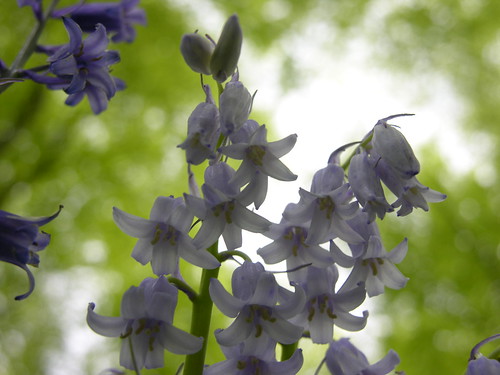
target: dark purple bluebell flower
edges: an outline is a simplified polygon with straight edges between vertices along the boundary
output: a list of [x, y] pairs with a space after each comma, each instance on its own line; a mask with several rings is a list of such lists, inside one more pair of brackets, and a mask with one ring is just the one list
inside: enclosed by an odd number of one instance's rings
[[37, 20], [41, 20], [42, 16], [42, 1], [40, 0], [17, 0], [18, 5], [19, 7], [30, 6], [32, 9], [34, 14], [37, 19]]
[[70, 38], [70, 42], [56, 49], [50, 48], [44, 50], [49, 51], [55, 51], [47, 58], [50, 65], [49, 69], [56, 77], [38, 74], [30, 71], [25, 72], [27, 76], [36, 82], [46, 84], [49, 89], [62, 89], [69, 95], [65, 103], [72, 106], [78, 104], [86, 94], [95, 115], [106, 109], [108, 101], [115, 95], [116, 91], [124, 88], [124, 83], [110, 75], [110, 66], [120, 61], [119, 52], [106, 50], [109, 42], [105, 27], [101, 24], [97, 25], [95, 31], [83, 40], [82, 31], [76, 22], [68, 18], [62, 18]]
[[135, 39], [136, 33], [134, 26], [136, 24], [146, 25], [146, 18], [144, 10], [137, 7], [139, 0], [123, 0], [119, 2], [87, 3], [62, 9], [54, 13], [53, 16], [68, 16], [79, 25], [83, 32], [93, 32], [97, 24], [102, 24], [108, 33], [113, 34], [112, 39], [113, 42], [131, 42]]
[[45, 248], [50, 243], [50, 235], [44, 232], [40, 232], [39, 227], [44, 225], [53, 220], [59, 213], [62, 207], [54, 214], [50, 216], [33, 218], [23, 217], [1, 210], [0, 211], [0, 261], [11, 263], [25, 270], [29, 278], [30, 287], [27, 293], [17, 296], [15, 300], [21, 300], [26, 298], [33, 292], [35, 285], [34, 277], [27, 265], [38, 267], [39, 261], [39, 257], [37, 253]]

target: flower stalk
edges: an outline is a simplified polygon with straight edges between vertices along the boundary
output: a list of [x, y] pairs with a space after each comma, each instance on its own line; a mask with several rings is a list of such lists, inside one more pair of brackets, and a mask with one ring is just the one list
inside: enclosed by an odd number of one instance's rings
[[[208, 341], [212, 313], [213, 303], [209, 293], [210, 279], [218, 277], [220, 267], [212, 269], [203, 269], [200, 284], [198, 296], [194, 299], [193, 304], [190, 333], [195, 336], [200, 337], [204, 339], [202, 348], [197, 352], [186, 356], [184, 370], [184, 374], [188, 375], [202, 375], [204, 367]], [[216, 257], [218, 251], [218, 242], [216, 242], [206, 250]]]

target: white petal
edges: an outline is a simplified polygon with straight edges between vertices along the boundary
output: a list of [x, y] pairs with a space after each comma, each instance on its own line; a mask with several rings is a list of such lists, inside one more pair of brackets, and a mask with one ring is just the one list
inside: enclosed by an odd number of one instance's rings
[[230, 346], [235, 345], [240, 343], [248, 337], [251, 333], [253, 328], [253, 324], [249, 323], [246, 314], [239, 314], [229, 327], [223, 330], [217, 331], [215, 334], [217, 341], [220, 345], [226, 346]]
[[280, 317], [275, 317], [277, 318], [273, 322], [266, 320], [260, 320], [264, 330], [273, 338], [277, 341], [284, 344], [292, 344], [298, 341], [302, 335], [304, 329], [291, 323]]

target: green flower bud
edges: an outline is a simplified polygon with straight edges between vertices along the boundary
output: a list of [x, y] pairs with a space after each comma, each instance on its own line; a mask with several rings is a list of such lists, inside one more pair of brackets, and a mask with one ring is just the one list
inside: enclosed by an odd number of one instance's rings
[[237, 15], [232, 15], [226, 22], [223, 28], [222, 32], [214, 50], [210, 63], [210, 69], [215, 80], [221, 83], [225, 81], [232, 75], [236, 68], [241, 51], [242, 41], [242, 32]]
[[184, 34], [181, 40], [180, 49], [184, 59], [188, 66], [195, 72], [209, 75], [211, 74], [210, 65], [210, 60], [215, 47], [211, 41], [197, 33]]

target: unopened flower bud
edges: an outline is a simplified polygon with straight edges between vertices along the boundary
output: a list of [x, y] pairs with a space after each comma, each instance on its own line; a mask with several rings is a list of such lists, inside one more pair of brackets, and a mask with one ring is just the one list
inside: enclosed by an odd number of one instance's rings
[[180, 49], [186, 63], [195, 72], [209, 75], [211, 74], [210, 65], [210, 61], [215, 45], [206, 38], [197, 33], [192, 33], [190, 34], [186, 34], [182, 37]]
[[408, 179], [414, 176], [420, 172], [420, 165], [411, 147], [402, 133], [398, 131], [395, 127], [383, 121], [379, 121], [373, 130], [373, 136], [372, 143], [374, 151], [388, 164], [404, 178]]
[[241, 51], [242, 41], [242, 32], [237, 15], [232, 15], [226, 22], [223, 28], [222, 32], [214, 50], [210, 63], [210, 69], [215, 80], [219, 82], [224, 82], [232, 75], [236, 68]]

